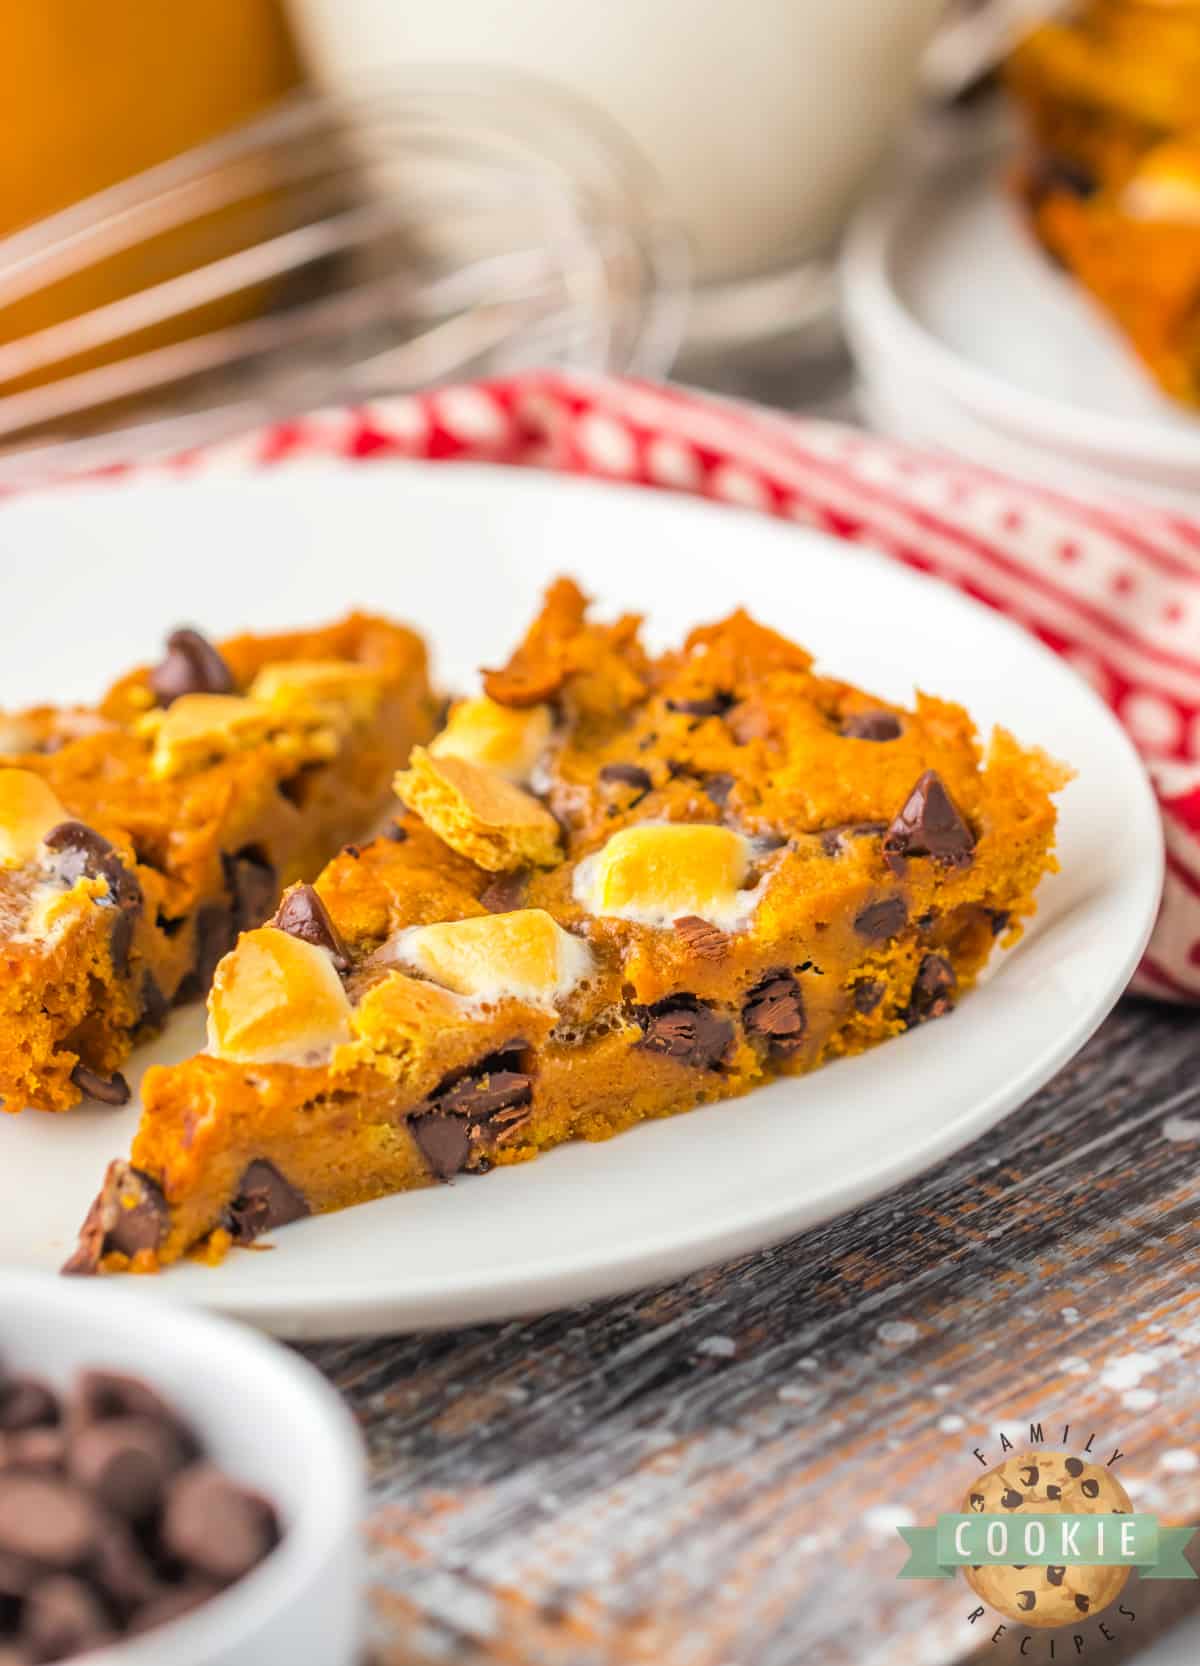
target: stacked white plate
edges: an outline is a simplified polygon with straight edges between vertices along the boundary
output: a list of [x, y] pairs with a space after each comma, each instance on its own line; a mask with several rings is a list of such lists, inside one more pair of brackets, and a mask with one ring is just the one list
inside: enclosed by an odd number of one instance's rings
[[981, 463], [1072, 487], [1200, 510], [1200, 419], [1161, 396], [1117, 331], [1073, 279], [1055, 267], [1033, 239], [1005, 178], [1010, 145], [992, 145], [956, 160], [907, 170], [862, 209], [848, 237], [841, 267], [846, 330], [859, 373], [861, 406], [872, 427], [898, 438], [957, 452]]

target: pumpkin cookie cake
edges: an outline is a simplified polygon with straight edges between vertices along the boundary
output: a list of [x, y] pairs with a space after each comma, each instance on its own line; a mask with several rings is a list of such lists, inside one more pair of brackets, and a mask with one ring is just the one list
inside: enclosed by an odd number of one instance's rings
[[119, 1069], [135, 1042], [159, 1029], [171, 1004], [205, 992], [216, 964], [244, 927], [257, 925], [273, 910], [283, 885], [316, 871], [345, 841], [377, 826], [397, 763], [435, 726], [423, 645], [411, 631], [383, 620], [356, 614], [324, 629], [274, 636], [241, 636], [216, 647], [191, 629], [173, 632], [161, 663], [124, 676], [94, 708], [40, 708], [0, 718], [0, 1092], [5, 1110], [67, 1110], [85, 1095], [117, 1105], [129, 1096]]
[[395, 780], [405, 812], [385, 837], [343, 851], [312, 885], [293, 886], [270, 922], [246, 932], [218, 967], [209, 1001], [209, 1051], [177, 1066], [148, 1071], [131, 1161], [112, 1164], [69, 1270], [149, 1270], [193, 1251], [212, 1257], [295, 1218], [528, 1158], [571, 1138], [602, 1139], [639, 1122], [737, 1095], [775, 1076], [799, 1074], [943, 1016], [969, 987], [998, 941], [1013, 943], [1053, 856], [1055, 792], [1070, 772], [999, 729], [984, 748], [962, 708], [922, 693], [907, 711], [815, 671], [809, 654], [740, 611], [654, 660], [642, 648], [636, 618], [592, 624], [578, 588], [562, 579], [508, 665], [484, 674], [484, 694], [453, 707], [446, 727]]

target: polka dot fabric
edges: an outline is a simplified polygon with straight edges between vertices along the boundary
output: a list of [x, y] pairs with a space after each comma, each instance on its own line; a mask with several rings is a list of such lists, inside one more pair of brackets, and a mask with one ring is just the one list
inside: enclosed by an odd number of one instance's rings
[[919, 451], [847, 427], [791, 417], [662, 386], [545, 372], [313, 414], [239, 439], [149, 465], [152, 472], [197, 473], [273, 465], [312, 454], [364, 460], [399, 456], [545, 467], [704, 496], [747, 510], [774, 515], [870, 546], [954, 585], [1016, 620], [1076, 667], [1114, 709], [1147, 761], [1162, 806], [1169, 874], [1161, 917], [1134, 987], [1162, 998], [1200, 1002], [1200, 520], [1124, 503], [1087, 503], [962, 461]]

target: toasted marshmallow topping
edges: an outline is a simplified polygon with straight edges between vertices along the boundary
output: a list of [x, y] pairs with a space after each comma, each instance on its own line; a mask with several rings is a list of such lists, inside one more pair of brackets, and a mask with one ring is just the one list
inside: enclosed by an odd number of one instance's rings
[[243, 933], [234, 949], [219, 963], [208, 999], [208, 1047], [213, 1056], [240, 1063], [319, 1064], [327, 1061], [334, 1047], [350, 1039], [352, 1009], [327, 951], [270, 926]]
[[266, 665], [257, 674], [248, 692], [249, 698], [271, 707], [281, 714], [315, 709], [328, 720], [346, 717], [357, 720], [370, 720], [379, 704], [382, 691], [380, 672], [352, 661], [328, 660], [324, 661], [284, 661]]
[[392, 957], [453, 992], [487, 1002], [510, 998], [551, 1007], [590, 973], [593, 959], [585, 944], [562, 928], [542, 909], [526, 909], [415, 928], [400, 933], [392, 945]]
[[494, 771], [515, 784], [528, 783], [548, 742], [553, 724], [551, 709], [545, 704], [522, 709], [502, 706], [484, 696], [455, 703], [445, 727], [429, 745], [429, 753], [435, 757], [454, 756]]
[[0, 867], [11, 869], [24, 866], [36, 856], [46, 835], [52, 828], [68, 819], [68, 813], [47, 783], [35, 772], [14, 768], [0, 769]]
[[1136, 171], [1122, 189], [1120, 203], [1124, 212], [1134, 218], [1150, 221], [1176, 222], [1193, 225], [1200, 223], [1200, 173], [1192, 147], [1165, 143], [1152, 150], [1143, 158]]
[[728, 931], [742, 926], [757, 900], [757, 892], [741, 890], [754, 852], [750, 840], [728, 828], [706, 825], [655, 823], [625, 828], [611, 837], [603, 848], [579, 864], [574, 879], [574, 895], [592, 914], [617, 917], [657, 927], [670, 927], [677, 918], [694, 915]]

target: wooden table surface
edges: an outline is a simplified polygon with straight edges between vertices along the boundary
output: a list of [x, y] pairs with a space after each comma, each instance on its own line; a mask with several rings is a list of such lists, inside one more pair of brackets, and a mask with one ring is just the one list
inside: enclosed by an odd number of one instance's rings
[[[663, 1289], [528, 1321], [415, 1338], [377, 1339], [307, 1350], [354, 1407], [369, 1446], [373, 1489], [370, 1537], [375, 1652], [380, 1666], [416, 1661], [642, 1666], [938, 1666], [972, 1656], [1016, 1662], [1018, 1632], [991, 1643], [997, 1617], [967, 1624], [974, 1603], [963, 1581], [898, 1582], [905, 1551], [894, 1527], [953, 1510], [977, 1467], [973, 1447], [1000, 1462], [999, 1429], [1020, 1445], [1031, 1420], [1127, 1453], [1117, 1469], [1136, 1506], [1173, 1522], [1200, 1521], [1200, 1017], [1128, 999], [1047, 1089], [985, 1137], [917, 1181], [818, 1230]], [[1176, 1616], [1200, 1604], [1200, 1583], [1138, 1583], [1112, 1644], [1085, 1621], [1084, 1659], [1131, 1660]], [[1025, 1659], [1049, 1659], [1044, 1633]]]

